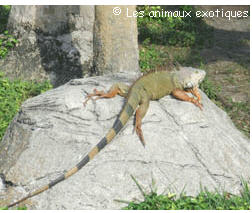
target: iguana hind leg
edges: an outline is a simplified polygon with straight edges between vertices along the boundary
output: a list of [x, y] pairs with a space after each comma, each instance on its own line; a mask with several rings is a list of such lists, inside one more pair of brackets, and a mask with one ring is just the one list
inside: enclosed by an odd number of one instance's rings
[[145, 142], [142, 131], [141, 126], [142, 122], [141, 122], [143, 117], [144, 117], [148, 109], [149, 105], [149, 101], [146, 97], [146, 100], [143, 100], [140, 104], [136, 111], [135, 119], [136, 117], [135, 126], [135, 130], [140, 140], [143, 145], [144, 147], [146, 143]]
[[203, 109], [203, 105], [200, 103], [198, 99], [193, 99], [195, 98], [189, 97], [186, 93], [186, 91], [178, 89], [176, 89], [172, 91], [172, 95], [178, 99], [181, 100], [190, 102], [194, 104], [200, 108], [201, 110]]
[[94, 89], [94, 93], [92, 93], [88, 94], [86, 99], [83, 104], [85, 106], [88, 101], [88, 100], [92, 99], [93, 96], [98, 96], [93, 100], [96, 100], [102, 98], [111, 98], [117, 96], [115, 95], [119, 95], [123, 97], [127, 97], [128, 92], [129, 88], [129, 86], [123, 83], [116, 83], [115, 85], [114, 83], [106, 94], [103, 90], [101, 91], [96, 90], [98, 89]]

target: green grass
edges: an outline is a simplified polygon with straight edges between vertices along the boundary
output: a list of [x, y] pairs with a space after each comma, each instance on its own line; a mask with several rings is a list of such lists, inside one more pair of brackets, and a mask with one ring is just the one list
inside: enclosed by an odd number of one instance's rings
[[250, 103], [248, 102], [233, 102], [231, 98], [228, 105], [227, 103], [225, 106], [225, 109], [232, 120], [236, 121], [235, 122], [236, 127], [241, 131], [248, 137], [250, 136], [250, 125], [249, 120], [246, 119], [246, 115], [249, 115], [250, 113]]
[[216, 102], [218, 94], [221, 90], [221, 88], [220, 87], [216, 87], [216, 85], [214, 85], [212, 81], [209, 80], [207, 76], [206, 76], [202, 83], [201, 82], [200, 89], [204, 91], [204, 92], [211, 100], [215, 100]]
[[162, 195], [157, 195], [156, 190], [151, 190], [151, 193], [148, 194], [144, 192], [140, 185], [132, 175], [133, 180], [137, 186], [144, 198], [144, 201], [140, 202], [132, 202], [117, 200], [115, 201], [126, 203], [129, 205], [123, 208], [125, 210], [248, 210], [250, 207], [250, 192], [249, 185], [246, 181], [242, 181], [243, 189], [240, 195], [231, 195], [230, 193], [224, 192], [221, 193], [217, 191], [215, 192], [210, 192], [205, 188], [200, 190], [200, 193], [194, 197], [190, 196], [186, 196], [186, 194], [182, 193], [178, 196], [170, 193], [166, 195], [160, 194]]
[[[186, 46], [194, 46], [196, 43], [198, 47], [205, 44], [207, 42], [211, 42], [211, 36], [212, 28], [209, 27], [204, 23], [202, 18], [196, 17], [195, 13], [196, 9], [191, 6], [179, 6], [176, 8], [165, 8], [165, 6], [138, 6], [136, 10], [144, 12], [144, 17], [140, 17], [137, 19], [139, 35], [139, 39], [140, 43], [149, 38], [152, 43], [158, 44]], [[160, 15], [164, 11], [176, 11], [182, 15], [183, 13], [191, 11], [191, 17], [187, 16], [181, 17], [170, 17], [162, 15], [154, 17], [152, 17], [148, 14], [159, 13]]]
[[139, 58], [140, 56], [139, 64], [141, 68], [142, 71], [146, 72], [152, 70], [156, 67], [162, 64], [161, 53], [158, 49], [154, 44], [150, 44], [150, 40], [148, 37], [142, 44], [142, 46], [140, 50], [139, 51]]
[[10, 81], [9, 79], [5, 78], [3, 73], [0, 73], [0, 142], [2, 138], [6, 129], [13, 118], [18, 111], [20, 107], [22, 102], [26, 100], [28, 98], [38, 95], [43, 92], [47, 90], [52, 88], [52, 87], [48, 81], [42, 82], [44, 83], [40, 83], [33, 81], [19, 81], [21, 80]]
[[[18, 208], [14, 209], [15, 210], [27, 210], [27, 207], [16, 207]], [[0, 207], [0, 210], [8, 210], [8, 207]]]
[[[184, 11], [192, 11], [190, 18], [186, 17], [182, 18], [178, 17], [151, 17], [147, 14], [151, 12], [159, 12], [165, 10], [171, 11], [173, 8], [164, 8], [160, 6], [138, 6], [137, 11], [144, 11], [144, 17], [139, 17], [137, 20], [139, 34], [138, 38], [140, 46], [139, 51], [140, 60], [139, 61], [140, 67], [142, 72], [148, 72], [158, 67], [165, 66], [168, 64], [178, 64], [189, 65], [196, 64], [200, 65], [204, 59], [200, 56], [199, 51], [203, 46], [211, 45], [213, 36], [212, 29], [205, 24], [202, 18], [195, 17], [195, 8], [191, 6], [180, 6], [172, 10], [183, 12]], [[174, 47], [184, 48], [189, 53], [186, 55], [181, 55], [181, 51], [171, 59], [170, 52], [173, 51]]]
[[0, 5], [0, 33], [1, 33], [6, 30], [7, 22], [8, 24], [8, 19], [11, 7], [10, 5]]
[[10, 50], [15, 47], [15, 46], [18, 42], [18, 41], [14, 36], [10, 35], [8, 31], [7, 30], [5, 31], [1, 34], [0, 35], [0, 59], [3, 58], [8, 54], [9, 50]]
[[12, 49], [18, 42], [18, 41], [13, 35], [9, 34], [8, 30], [6, 30], [8, 19], [9, 14], [11, 7], [10, 5], [0, 5], [0, 59], [3, 58], [5, 58], [11, 48]]

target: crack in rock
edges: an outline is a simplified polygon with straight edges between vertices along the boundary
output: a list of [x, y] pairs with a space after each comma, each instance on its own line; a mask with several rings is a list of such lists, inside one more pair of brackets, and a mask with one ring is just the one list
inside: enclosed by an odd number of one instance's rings
[[233, 177], [222, 174], [218, 174], [212, 173], [213, 176], [222, 177], [228, 179], [233, 179]]
[[157, 101], [160, 106], [160, 108], [164, 111], [162, 112], [166, 112], [165, 113], [168, 117], [172, 118], [172, 119], [177, 126], [180, 127], [182, 126], [179, 124], [179, 122], [175, 119], [175, 115], [174, 117], [171, 113], [168, 112], [170, 111], [167, 111], [164, 105], [159, 101]]
[[198, 149], [190, 142], [187, 139], [184, 135], [183, 133], [183, 137], [185, 141], [191, 150], [198, 161], [203, 167], [203, 169], [204, 167], [206, 171], [214, 182], [218, 184], [219, 182], [210, 171], [206, 165], [201, 158], [203, 158], [200, 153]]
[[192, 168], [199, 168], [201, 167], [196, 165], [190, 164], [180, 164], [172, 162], [166, 161], [157, 161], [161, 163], [174, 165], [178, 167], [185, 168], [187, 167]]

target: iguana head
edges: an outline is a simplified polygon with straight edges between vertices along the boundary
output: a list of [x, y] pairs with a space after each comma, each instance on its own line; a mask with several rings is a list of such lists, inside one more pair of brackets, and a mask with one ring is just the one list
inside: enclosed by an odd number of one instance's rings
[[198, 87], [201, 82], [202, 82], [205, 77], [206, 73], [204, 70], [196, 69], [189, 67], [185, 68], [182, 68], [178, 71], [176, 71], [176, 78], [178, 81], [178, 83], [182, 85], [184, 89], [189, 89], [194, 87]]

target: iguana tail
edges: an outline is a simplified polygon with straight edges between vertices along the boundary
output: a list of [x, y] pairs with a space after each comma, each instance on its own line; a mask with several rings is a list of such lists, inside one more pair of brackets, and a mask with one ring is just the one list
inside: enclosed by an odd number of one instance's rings
[[100, 142], [94, 147], [92, 149], [77, 165], [46, 185], [29, 194], [25, 197], [19, 200], [8, 205], [8, 207], [11, 207], [16, 205], [26, 200], [27, 199], [39, 194], [51, 188], [58, 183], [66, 179], [74, 174], [87, 164], [91, 159], [93, 159], [96, 154], [103, 149], [106, 145], [110, 143], [115, 136], [116, 136], [126, 123], [128, 120], [133, 114], [137, 106], [133, 107], [131, 106], [134, 104], [130, 104], [130, 101], [128, 100], [116, 121], [114, 122], [113, 126], [109, 131], [104, 138], [102, 138]]

